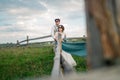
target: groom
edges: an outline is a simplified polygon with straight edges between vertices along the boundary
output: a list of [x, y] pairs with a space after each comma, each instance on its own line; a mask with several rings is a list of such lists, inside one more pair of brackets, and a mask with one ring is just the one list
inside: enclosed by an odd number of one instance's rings
[[55, 38], [55, 33], [58, 32], [58, 28], [60, 24], [60, 19], [58, 18], [55, 19], [55, 24], [52, 28], [51, 33], [51, 35], [54, 40], [54, 53], [56, 51], [57, 43], [56, 39]]
[[55, 20], [55, 24], [52, 28], [51, 33], [53, 39], [55, 40], [55, 33], [58, 32], [58, 28], [60, 24], [60, 19], [58, 18], [56, 19]]

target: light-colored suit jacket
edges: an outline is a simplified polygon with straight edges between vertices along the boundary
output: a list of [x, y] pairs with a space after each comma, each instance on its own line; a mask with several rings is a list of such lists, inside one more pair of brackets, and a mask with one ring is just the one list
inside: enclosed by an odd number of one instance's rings
[[55, 33], [58, 32], [58, 26], [56, 25], [54, 25], [51, 30], [51, 35], [54, 40], [55, 37]]

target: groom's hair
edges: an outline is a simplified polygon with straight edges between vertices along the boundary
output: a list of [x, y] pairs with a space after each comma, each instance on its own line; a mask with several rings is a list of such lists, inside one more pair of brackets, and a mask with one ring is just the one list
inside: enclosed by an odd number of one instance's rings
[[54, 22], [60, 22], [60, 19], [58, 18], [54, 20], [56, 21]]

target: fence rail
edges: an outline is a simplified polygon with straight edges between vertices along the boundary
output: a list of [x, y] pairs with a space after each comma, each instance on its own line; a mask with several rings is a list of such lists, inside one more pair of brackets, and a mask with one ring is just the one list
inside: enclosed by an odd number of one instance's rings
[[[38, 40], [39, 39], [43, 39], [51, 37], [51, 35], [45, 35], [47, 36], [38, 37], [29, 39], [29, 36], [26, 37], [26, 40], [22, 40], [22, 41], [17, 40], [17, 44], [15, 45], [20, 46], [20, 44], [26, 42], [26, 45], [30, 44], [29, 43], [29, 41]], [[84, 34], [83, 37], [70, 37], [66, 39], [75, 39], [79, 38], [84, 39], [86, 38]], [[49, 42], [48, 40], [47, 42]]]
[[50, 35], [46, 35], [48, 36], [45, 36], [34, 38], [29, 39], [29, 37], [28, 35], [26, 40], [22, 40], [22, 41], [17, 40], [17, 46], [18, 46], [22, 43], [27, 42], [28, 45], [29, 43], [29, 41], [41, 39], [48, 38], [52, 36]]

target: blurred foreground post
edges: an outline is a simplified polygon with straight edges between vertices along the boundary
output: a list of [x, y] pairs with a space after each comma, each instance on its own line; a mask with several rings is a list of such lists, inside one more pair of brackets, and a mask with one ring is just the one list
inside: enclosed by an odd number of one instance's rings
[[118, 61], [120, 57], [120, 8], [119, 10], [120, 5], [120, 1], [118, 0], [85, 0], [86, 9], [87, 23], [87, 24], [88, 44], [88, 67], [89, 69], [93, 69], [103, 67], [107, 65], [111, 65], [118, 64], [116, 63], [120, 61]]

